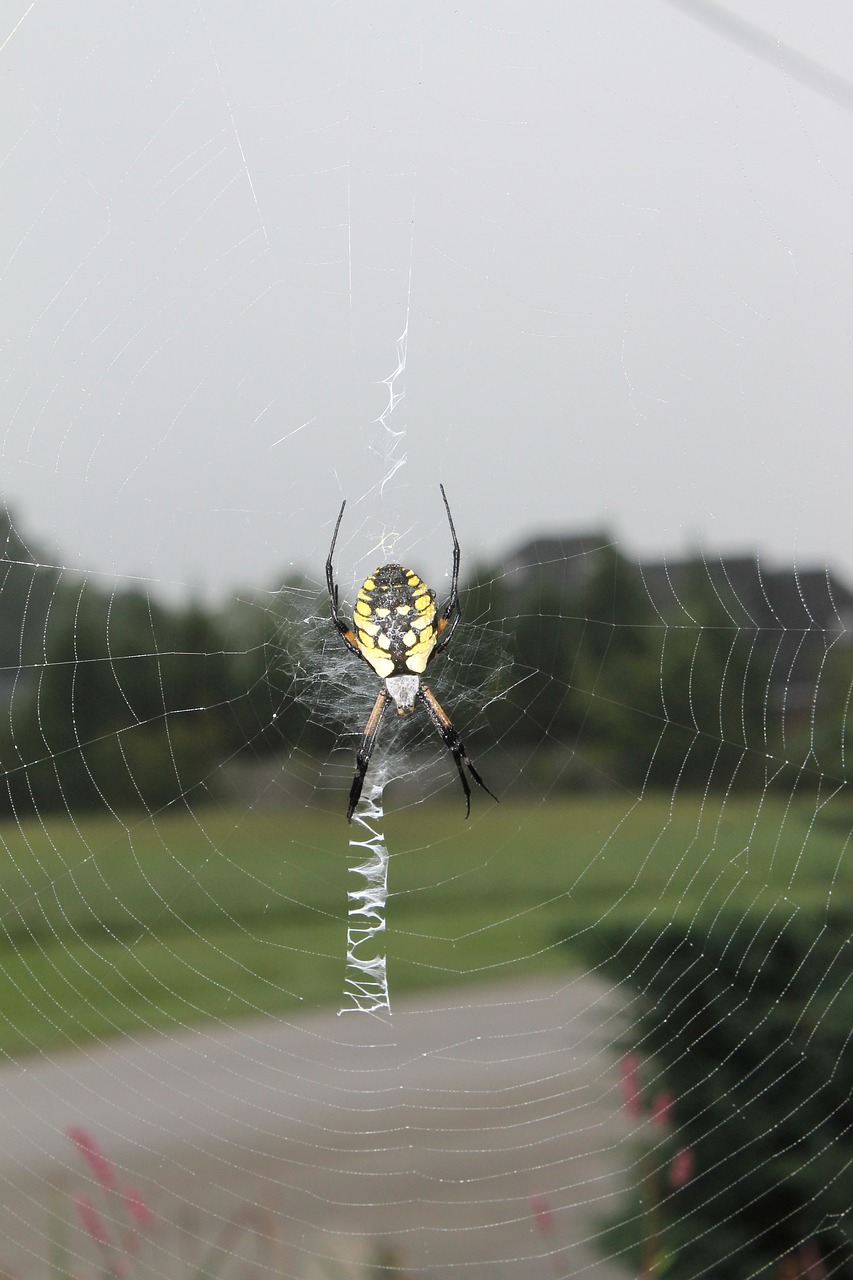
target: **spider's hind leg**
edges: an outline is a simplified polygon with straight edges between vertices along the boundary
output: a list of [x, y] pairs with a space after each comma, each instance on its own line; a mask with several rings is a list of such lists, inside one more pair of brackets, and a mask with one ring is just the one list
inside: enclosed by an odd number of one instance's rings
[[376, 739], [390, 697], [383, 682], [366, 725], [356, 755], [356, 772], [351, 789], [346, 820], [351, 821], [362, 792], [363, 784]]
[[468, 757], [463, 741], [447, 715], [429, 688], [422, 683], [418, 690], [417, 696], [424, 706], [437, 731], [454, 759], [465, 795], [466, 805], [466, 819], [470, 813], [471, 790], [464, 772], [463, 764], [467, 768], [475, 782], [494, 799], [499, 800], [489, 789]]

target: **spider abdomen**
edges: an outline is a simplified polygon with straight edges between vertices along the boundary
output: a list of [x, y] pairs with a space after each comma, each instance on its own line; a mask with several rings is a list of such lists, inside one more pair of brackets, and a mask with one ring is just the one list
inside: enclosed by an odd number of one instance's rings
[[412, 571], [398, 564], [387, 564], [376, 569], [365, 581], [359, 591], [353, 617], [357, 645], [361, 654], [381, 678], [397, 675], [422, 674], [438, 639], [434, 592]]

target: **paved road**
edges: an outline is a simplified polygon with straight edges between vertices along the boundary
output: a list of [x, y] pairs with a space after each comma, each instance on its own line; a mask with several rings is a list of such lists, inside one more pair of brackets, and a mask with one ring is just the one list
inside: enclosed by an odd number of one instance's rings
[[[396, 1005], [391, 1020], [321, 1011], [285, 1020], [270, 1019], [173, 1035], [158, 1034], [0, 1069], [1, 1265], [26, 1278], [45, 1275], [44, 1208], [50, 1186], [81, 1188], [86, 1182], [63, 1131], [70, 1123], [87, 1127], [114, 1158], [124, 1180], [140, 1187], [158, 1214], [210, 1239], [234, 1208], [249, 1201], [272, 1211], [277, 1224], [279, 1274], [300, 1278], [323, 1274], [324, 1258], [357, 1252], [378, 1236], [394, 1238], [410, 1271], [416, 1276], [463, 1276], [468, 1280], [568, 1275], [610, 1280], [625, 1273], [599, 1260], [588, 1239], [597, 1219], [609, 1212], [629, 1153], [610, 1047], [621, 1025], [620, 997], [599, 982], [568, 977], [450, 991]], [[179, 1235], [162, 1228], [156, 1274], [185, 1275], [173, 1255]], [[554, 1213], [552, 1236], [536, 1232], [529, 1197], [546, 1194]], [[74, 1234], [73, 1247], [85, 1252], [89, 1243]]]

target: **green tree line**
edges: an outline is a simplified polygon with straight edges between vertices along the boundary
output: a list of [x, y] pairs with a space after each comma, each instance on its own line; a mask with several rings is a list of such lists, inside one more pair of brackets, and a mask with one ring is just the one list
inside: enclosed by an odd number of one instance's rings
[[535, 573], [520, 591], [497, 566], [481, 570], [467, 592], [465, 615], [485, 619], [503, 630], [510, 657], [503, 698], [491, 704], [487, 716], [492, 734], [511, 745], [550, 746], [586, 763], [580, 777], [625, 786], [748, 788], [791, 783], [791, 772], [802, 767], [840, 781], [846, 777], [853, 682], [853, 645], [843, 628], [814, 623], [791, 575], [777, 575], [797, 598], [785, 611], [773, 612], [771, 625], [759, 624], [722, 591], [702, 558], [680, 564], [677, 598], [671, 591], [667, 602], [654, 593], [641, 568], [608, 545], [597, 551], [581, 584], [559, 589], [552, 575]]
[[[464, 628], [447, 652], [456, 686], [468, 686], [470, 702], [483, 704], [481, 749], [494, 740], [505, 750], [545, 748], [584, 765], [570, 774], [576, 785], [764, 787], [785, 758], [842, 778], [853, 666], [851, 647], [815, 634], [806, 647], [799, 637], [796, 707], [789, 698], [790, 672], [778, 658], [778, 633], [737, 621], [700, 561], [681, 574], [677, 607], [664, 614], [644, 582], [640, 568], [607, 545], [592, 556], [580, 582], [560, 582], [540, 571], [521, 583], [498, 567], [476, 570], [462, 594]], [[316, 682], [295, 678], [306, 652], [337, 643], [331, 632], [305, 624], [306, 613], [322, 619], [328, 604], [303, 581], [291, 579], [282, 592], [252, 593], [221, 606], [170, 605], [135, 587], [100, 588], [95, 580], [45, 566], [49, 557], [24, 543], [7, 513], [0, 579], [0, 803], [6, 812], [95, 807], [155, 809], [212, 785], [218, 764], [242, 753], [261, 756], [295, 747], [323, 758], [333, 741], [333, 726], [315, 713]]]

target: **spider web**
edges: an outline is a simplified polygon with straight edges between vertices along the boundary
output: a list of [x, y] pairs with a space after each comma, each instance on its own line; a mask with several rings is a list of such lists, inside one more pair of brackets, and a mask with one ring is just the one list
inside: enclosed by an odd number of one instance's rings
[[[844, 6], [693, 3], [448, 6], [93, 4], [81, 12], [38, 0], [0, 9], [5, 187], [0, 675], [3, 1194], [0, 1265], [10, 1275], [363, 1275], [816, 1277], [853, 1274], [849, 1213], [849, 739], [853, 597], [849, 489], [849, 91], [839, 53], [853, 36]], [[364, 792], [377, 860], [358, 878], [366, 837], [344, 817], [357, 747], [378, 683], [332, 630], [323, 569], [341, 500], [348, 501], [334, 557], [345, 617], [369, 571], [399, 560], [447, 599], [453, 554], [439, 484], [444, 483], [461, 545], [463, 622], [428, 677], [499, 804], [474, 786], [469, 821], [454, 764], [425, 716], [387, 716]], [[356, 959], [377, 982], [365, 1004], [383, 1016], [339, 1018]]]

